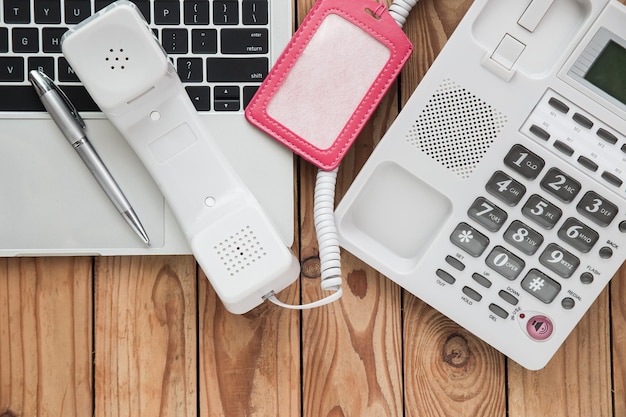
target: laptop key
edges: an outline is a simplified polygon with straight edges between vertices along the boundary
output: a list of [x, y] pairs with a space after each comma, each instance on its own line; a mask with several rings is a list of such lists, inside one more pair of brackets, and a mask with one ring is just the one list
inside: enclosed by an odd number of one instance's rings
[[242, 20], [244, 25], [268, 25], [268, 4], [267, 0], [243, 0], [242, 5]]
[[37, 28], [14, 28], [12, 31], [12, 44], [13, 52], [20, 53], [34, 53], [39, 51], [39, 32]]
[[268, 52], [268, 33], [267, 29], [222, 29], [221, 34], [221, 49], [223, 54], [264, 54]]
[[25, 80], [24, 63], [24, 59], [21, 57], [0, 57], [0, 81], [11, 82], [20, 82]]
[[4, 53], [8, 52], [9, 43], [8, 30], [6, 27], [0, 27], [0, 52]]
[[87, 1], [81, 0], [64, 0], [65, 20], [66, 24], [77, 24], [91, 15], [91, 3]]
[[207, 58], [207, 75], [208, 81], [221, 82], [262, 82], [268, 74], [269, 63], [267, 58]]
[[35, 23], [46, 24], [61, 23], [61, 13], [60, 0], [34, 0], [34, 9]]
[[213, 5], [213, 23], [216, 25], [237, 25], [239, 22], [238, 14], [239, 16], [238, 5], [237, 0], [214, 0]]
[[192, 39], [192, 52], [195, 54], [213, 54], [217, 53], [217, 30], [213, 29], [193, 29], [191, 33]]
[[39, 112], [46, 111], [42, 103], [33, 87], [30, 85], [0, 85], [0, 111], [35, 111]]
[[30, 0], [4, 0], [4, 10], [3, 8], [4, 22], [9, 23], [20, 24], [29, 23], [31, 18], [30, 13]]
[[64, 27], [49, 27], [42, 29], [42, 46], [43, 52], [48, 53], [61, 53], [61, 39], [63, 35], [68, 29]]
[[171, 1], [169, 0], [160, 1], [154, 2], [154, 20], [155, 24], [160, 25], [176, 25], [180, 23], [180, 4], [178, 0]]

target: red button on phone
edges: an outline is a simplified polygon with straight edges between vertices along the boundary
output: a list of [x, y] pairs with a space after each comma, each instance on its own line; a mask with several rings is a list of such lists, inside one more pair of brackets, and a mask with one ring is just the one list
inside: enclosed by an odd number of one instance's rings
[[543, 341], [549, 338], [553, 332], [554, 328], [552, 321], [548, 317], [541, 315], [537, 315], [530, 318], [525, 326], [530, 337], [538, 341]]

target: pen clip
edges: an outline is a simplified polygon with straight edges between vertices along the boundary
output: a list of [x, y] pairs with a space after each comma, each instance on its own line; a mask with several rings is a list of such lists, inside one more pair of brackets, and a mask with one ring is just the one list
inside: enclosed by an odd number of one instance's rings
[[69, 111], [72, 116], [80, 126], [84, 129], [87, 127], [84, 121], [76, 108], [66, 95], [61, 88], [56, 85], [43, 71], [39, 70], [39, 73], [44, 79], [50, 88], [54, 89], [59, 95], [65, 103]]

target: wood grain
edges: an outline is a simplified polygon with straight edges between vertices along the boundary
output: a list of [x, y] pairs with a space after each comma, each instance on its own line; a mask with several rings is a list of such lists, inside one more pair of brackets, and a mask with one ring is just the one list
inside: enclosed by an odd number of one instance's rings
[[42, 258], [0, 259], [0, 415], [4, 417], [31, 416], [63, 416], [74, 417], [92, 415], [92, 376], [91, 372], [92, 332], [92, 258]]
[[180, 416], [193, 417], [197, 415], [197, 342], [196, 263], [192, 256], [146, 256], [142, 257], [104, 257], [96, 259], [95, 298], [95, 417], [157, 416]]
[[613, 406], [614, 417], [626, 417], [626, 266], [622, 266], [610, 283], [610, 305], [611, 309], [610, 316], [612, 343]]
[[488, 345], [410, 294], [406, 294], [404, 305], [404, 326], [403, 330], [405, 357], [404, 369], [405, 383], [405, 406], [406, 416], [466, 416], [470, 417], [481, 416], [506, 416], [506, 396], [504, 372], [504, 357]]
[[[300, 363], [299, 334], [300, 322], [298, 313], [282, 309], [267, 302], [245, 315], [234, 315], [227, 312], [202, 273], [198, 281], [200, 321], [199, 336], [200, 366], [200, 416], [248, 417], [257, 416], [289, 417], [299, 415], [300, 409]], [[281, 301], [298, 304], [299, 287], [295, 285], [279, 294]]]
[[546, 415], [570, 417], [583, 416], [610, 416], [612, 411], [610, 338], [608, 291], [604, 290], [599, 297], [545, 368], [539, 371], [529, 371], [508, 360], [509, 417]]

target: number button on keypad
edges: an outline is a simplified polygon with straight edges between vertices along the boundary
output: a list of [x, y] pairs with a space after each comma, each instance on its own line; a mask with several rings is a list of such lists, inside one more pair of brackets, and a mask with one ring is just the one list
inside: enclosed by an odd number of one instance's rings
[[535, 269], [531, 269], [521, 283], [523, 289], [543, 302], [547, 304], [553, 301], [561, 289], [561, 285], [540, 271]]
[[508, 217], [505, 211], [493, 204], [483, 197], [479, 197], [474, 202], [469, 209], [468, 212], [469, 217], [473, 219], [492, 232], [498, 231], [502, 226]]
[[523, 260], [500, 246], [496, 246], [487, 257], [485, 263], [491, 268], [509, 280], [514, 280], [521, 272], [525, 265]]
[[492, 176], [486, 185], [486, 190], [490, 193], [498, 198], [505, 203], [511, 206], [517, 205], [526, 192], [526, 188], [520, 183], [501, 171], [497, 171]]
[[511, 149], [504, 159], [504, 163], [510, 168], [527, 179], [532, 180], [538, 176], [545, 164], [544, 160], [524, 147], [516, 143]]
[[577, 181], [556, 168], [551, 168], [546, 174], [540, 183], [541, 187], [549, 193], [561, 200], [568, 203], [574, 200], [574, 199], [581, 189], [581, 184]]
[[477, 257], [482, 254], [489, 244], [489, 239], [481, 233], [467, 224], [465, 223], [460, 223], [453, 232], [450, 237], [451, 242], [462, 249], [473, 257]]
[[599, 234], [575, 218], [568, 218], [559, 230], [558, 233], [558, 237], [576, 249], [584, 253], [588, 253], [599, 239]]
[[536, 194], [531, 196], [522, 209], [523, 215], [532, 220], [541, 226], [547, 229], [552, 229], [561, 217], [562, 212], [559, 208], [542, 197]]
[[583, 197], [577, 206], [578, 212], [601, 226], [608, 226], [615, 217], [617, 213], [617, 206], [593, 191], [588, 191]]
[[548, 245], [539, 258], [540, 263], [548, 268], [563, 278], [570, 278], [580, 264], [580, 260], [574, 255], [554, 243]]
[[543, 241], [543, 236], [522, 222], [517, 220], [514, 220], [504, 233], [504, 239], [517, 249], [528, 255], [533, 255], [537, 250]]

